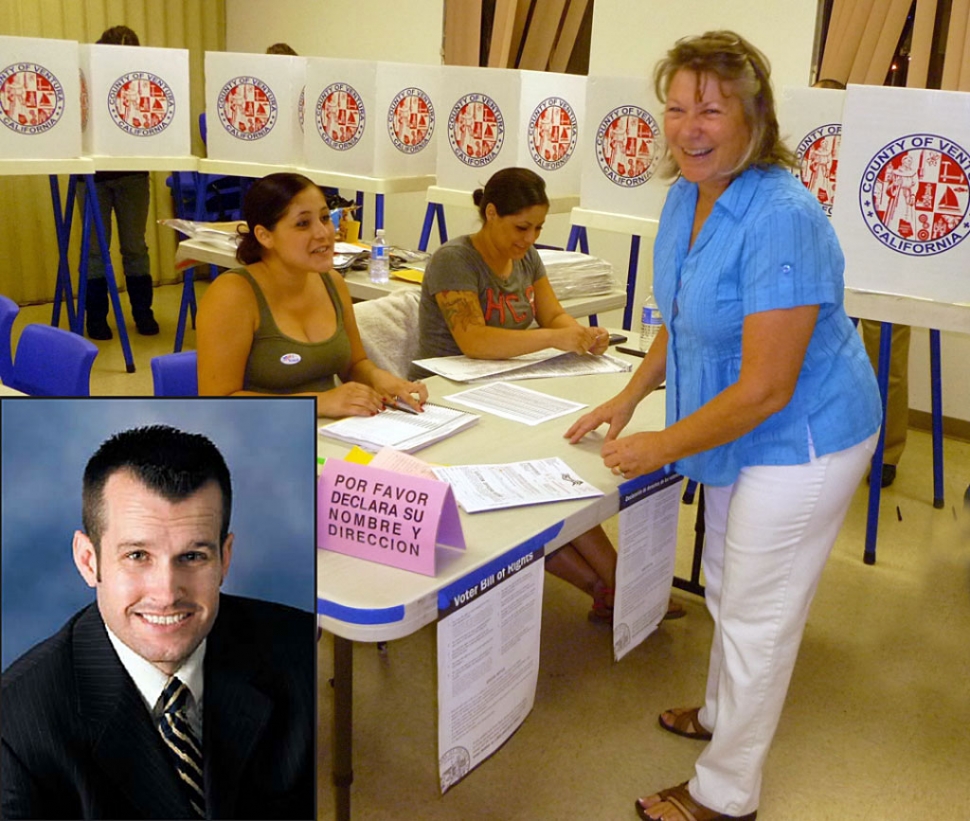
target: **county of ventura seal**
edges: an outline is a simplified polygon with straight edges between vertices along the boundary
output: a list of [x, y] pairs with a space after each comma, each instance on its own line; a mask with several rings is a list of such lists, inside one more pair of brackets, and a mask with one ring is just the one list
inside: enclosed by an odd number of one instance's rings
[[130, 136], [145, 137], [155, 136], [165, 130], [171, 123], [175, 114], [175, 96], [171, 88], [160, 76], [147, 72], [138, 71], [125, 74], [115, 80], [110, 87], [107, 98], [108, 113], [118, 127]]
[[459, 98], [451, 110], [448, 121], [448, 136], [450, 145], [456, 157], [465, 164], [474, 168], [484, 167], [493, 161], [498, 155], [504, 143], [505, 129], [504, 117], [496, 101], [483, 93], [471, 93]]
[[574, 110], [566, 100], [555, 96], [542, 101], [533, 112], [529, 120], [529, 149], [534, 162], [546, 171], [554, 171], [564, 166], [572, 155], [576, 146], [578, 130], [578, 121]]
[[913, 256], [935, 255], [955, 247], [970, 233], [970, 224], [967, 220], [970, 165], [970, 156], [963, 147], [946, 137], [927, 133], [917, 133], [898, 138], [887, 144], [870, 159], [863, 173], [859, 189], [859, 204], [866, 225], [878, 240], [894, 251]]
[[55, 75], [43, 66], [32, 62], [23, 62], [10, 65], [0, 71], [0, 122], [14, 132], [30, 136], [43, 133], [54, 127], [64, 114], [65, 96], [62, 84]]
[[461, 780], [470, 771], [470, 753], [465, 747], [457, 746], [445, 752], [440, 759], [439, 766], [442, 790], [443, 792]]
[[278, 118], [278, 103], [275, 95], [269, 86], [257, 77], [247, 76], [238, 76], [228, 81], [222, 88], [217, 97], [217, 110], [220, 121], [227, 132], [235, 138], [246, 141], [258, 140], [268, 135], [274, 127]]
[[800, 163], [797, 174], [803, 183], [818, 200], [826, 214], [831, 216], [836, 184], [836, 174], [841, 137], [841, 123], [833, 123], [820, 126], [807, 134], [797, 146], [796, 154]]
[[366, 113], [363, 101], [358, 92], [350, 85], [338, 82], [324, 88], [317, 101], [315, 108], [315, 119], [318, 132], [325, 144], [338, 151], [348, 150], [358, 143], [363, 135], [366, 122]]
[[435, 127], [435, 114], [431, 99], [423, 90], [416, 88], [406, 88], [397, 94], [390, 102], [387, 114], [387, 126], [390, 139], [395, 148], [406, 154], [415, 154], [424, 149], [430, 142]]
[[596, 132], [595, 151], [598, 164], [605, 176], [616, 185], [623, 187], [636, 187], [648, 181], [653, 176], [659, 159], [662, 155], [660, 129], [656, 121], [649, 112], [638, 106], [628, 105], [613, 109], [603, 118]]

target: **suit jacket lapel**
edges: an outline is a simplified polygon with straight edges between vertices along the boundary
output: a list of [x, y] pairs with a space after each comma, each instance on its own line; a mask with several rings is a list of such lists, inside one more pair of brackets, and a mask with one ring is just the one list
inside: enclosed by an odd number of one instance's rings
[[241, 782], [245, 767], [270, 720], [273, 708], [273, 701], [251, 682], [259, 667], [259, 659], [253, 655], [259, 652], [233, 633], [246, 630], [243, 624], [228, 624], [222, 609], [209, 636], [204, 664], [205, 678], [203, 721], [203, 741], [205, 764], [205, 787], [207, 810], [214, 817], [234, 817], [239, 814], [238, 797], [246, 792]]
[[111, 645], [96, 605], [92, 605], [77, 622], [74, 633], [74, 667], [79, 698], [78, 713], [91, 724], [94, 761], [106, 777], [146, 817], [189, 818], [192, 812], [172, 764], [142, 699]]

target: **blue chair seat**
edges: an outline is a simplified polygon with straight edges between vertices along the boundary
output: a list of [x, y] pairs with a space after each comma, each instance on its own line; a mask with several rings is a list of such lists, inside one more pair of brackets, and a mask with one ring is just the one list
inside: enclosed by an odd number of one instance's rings
[[52, 326], [41, 324], [28, 324], [21, 333], [15, 353], [10, 386], [27, 394], [35, 396], [90, 396], [90, 374], [98, 349], [92, 342], [74, 333]]
[[191, 350], [154, 357], [150, 363], [153, 377], [154, 393], [155, 397], [181, 397], [198, 396], [197, 363], [197, 351]]

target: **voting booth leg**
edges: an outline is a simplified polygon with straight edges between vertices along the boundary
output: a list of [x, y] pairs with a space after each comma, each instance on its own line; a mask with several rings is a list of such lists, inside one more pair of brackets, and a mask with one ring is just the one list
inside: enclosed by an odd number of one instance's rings
[[624, 308], [623, 329], [628, 330], [632, 330], [632, 318], [635, 295], [641, 237], [638, 235], [632, 235], [631, 240], [631, 247], [628, 267], [626, 303]]
[[878, 518], [881, 493], [881, 481], [886, 431], [886, 417], [890, 360], [892, 339], [892, 323], [881, 322], [879, 364], [877, 379], [881, 400], [883, 419], [880, 429], [878, 443], [871, 462], [869, 484], [869, 496], [864, 556], [864, 563], [871, 565], [876, 562], [876, 543], [878, 528]]
[[940, 331], [931, 329], [929, 333], [930, 349], [930, 364], [932, 419], [932, 433], [934, 488], [933, 508], [940, 509], [944, 508], [943, 467], [942, 392], [941, 381]]
[[384, 195], [378, 192], [375, 196], [375, 235], [377, 229], [380, 229], [384, 227]]
[[418, 250], [426, 252], [430, 239], [431, 232], [436, 216], [438, 220], [439, 238], [440, 243], [443, 244], [447, 241], [447, 233], [443, 203], [438, 203], [428, 202], [426, 210], [425, 218], [420, 239], [419, 238]]
[[566, 247], [566, 251], [575, 251], [578, 246], [583, 254], [589, 254], [588, 237], [586, 227], [581, 225], [572, 225]]
[[61, 299], [65, 302], [67, 313], [68, 328], [73, 330], [76, 323], [68, 257], [68, 253], [73, 217], [73, 212], [76, 189], [76, 180], [71, 176], [68, 188], [67, 201], [62, 214], [60, 201], [59, 182], [56, 175], [49, 176], [57, 239], [59, 259], [51, 326], [59, 326]]
[[176, 330], [174, 348], [173, 352], [180, 352], [182, 348], [187, 316], [190, 310], [194, 329], [195, 325], [196, 305], [194, 286], [194, 266], [185, 269], [184, 274], [183, 287]]
[[350, 821], [350, 788], [353, 781], [352, 754], [352, 735], [353, 641], [334, 635], [334, 671], [333, 684], [334, 694], [333, 757], [332, 774], [335, 791], [335, 821]]
[[[112, 305], [115, 313], [117, 327], [128, 374], [136, 372], [116, 282], [104, 225], [102, 221], [93, 174], [85, 174], [84, 178], [86, 187], [85, 208], [89, 213], [94, 226], [104, 268], [104, 272]], [[78, 324], [83, 336], [83, 314], [79, 311]], [[84, 225], [89, 226], [87, 218]]]
[[694, 550], [692, 559], [691, 576], [687, 580], [675, 577], [673, 581], [673, 587], [704, 597], [705, 593], [705, 588], [700, 582], [704, 541], [705, 537], [705, 507], [703, 487], [701, 486], [697, 495], [697, 512], [695, 522], [695, 535]]
[[356, 210], [355, 217], [360, 223], [361, 240], [363, 238], [364, 232], [364, 192], [359, 189], [356, 193]]

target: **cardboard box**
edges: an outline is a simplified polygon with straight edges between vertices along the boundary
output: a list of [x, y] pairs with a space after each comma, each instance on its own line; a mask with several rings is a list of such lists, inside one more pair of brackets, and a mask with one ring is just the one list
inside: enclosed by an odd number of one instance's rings
[[303, 138], [301, 122], [301, 103], [305, 81], [306, 58], [300, 56], [207, 52], [205, 56], [207, 142], [207, 157], [213, 160], [280, 165], [301, 165], [303, 160]]
[[59, 159], [79, 157], [82, 149], [81, 130], [81, 88], [79, 70], [78, 42], [74, 41], [0, 36], [0, 157], [6, 160], [25, 159]]
[[437, 103], [440, 69], [432, 66], [323, 58], [307, 58], [304, 150], [306, 167], [323, 171], [379, 178], [393, 178], [435, 174], [436, 144], [439, 112]]
[[97, 44], [81, 44], [79, 50], [82, 78], [82, 98], [87, 100], [86, 114], [82, 111], [83, 150], [86, 155], [122, 157], [162, 157], [191, 155], [191, 125], [188, 58], [188, 50]]
[[580, 208], [637, 217], [659, 218], [669, 181], [658, 179], [657, 170], [665, 150], [662, 132], [662, 107], [652, 91], [652, 82], [645, 78], [630, 78], [593, 76], [587, 80], [586, 122], [582, 147], [582, 177], [580, 197]]

